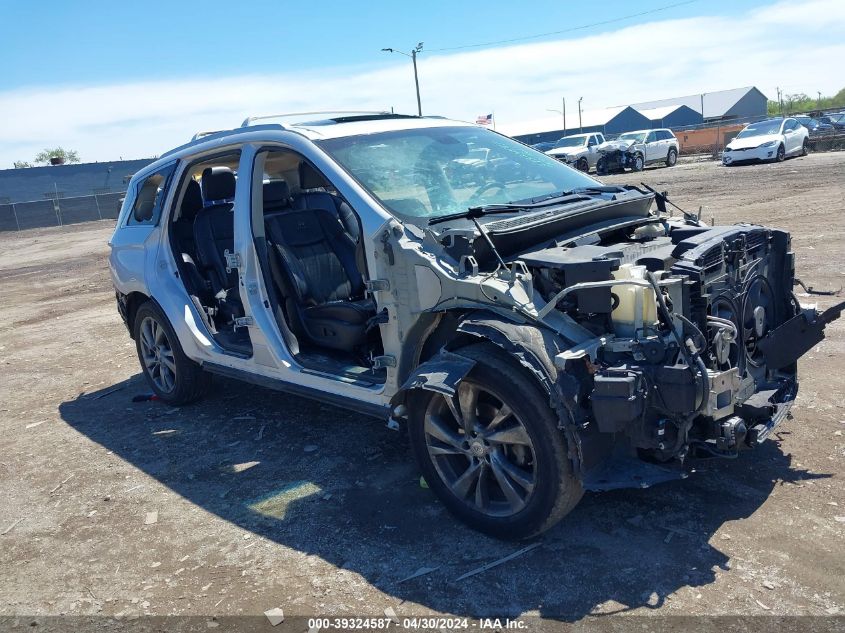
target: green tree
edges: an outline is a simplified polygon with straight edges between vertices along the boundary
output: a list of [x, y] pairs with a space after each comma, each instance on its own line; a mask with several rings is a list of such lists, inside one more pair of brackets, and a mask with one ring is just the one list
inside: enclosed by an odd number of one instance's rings
[[825, 109], [845, 107], [845, 87], [831, 97], [827, 97], [813, 98], [803, 93], [788, 94], [781, 95], [783, 107], [781, 110], [781, 102], [769, 100], [767, 106], [767, 111], [768, 115], [773, 116], [788, 115]]
[[66, 150], [61, 147], [57, 147], [53, 149], [46, 149], [35, 156], [34, 161], [35, 163], [44, 164], [50, 163], [52, 158], [59, 158], [65, 163], [79, 163], [80, 161], [77, 150]]

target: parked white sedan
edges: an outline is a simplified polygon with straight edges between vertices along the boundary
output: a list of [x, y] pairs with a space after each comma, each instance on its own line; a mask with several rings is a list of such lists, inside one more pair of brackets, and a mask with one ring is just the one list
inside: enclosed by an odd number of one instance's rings
[[777, 118], [752, 123], [745, 127], [724, 149], [722, 161], [725, 166], [748, 161], [782, 161], [788, 156], [805, 155], [809, 152], [808, 130], [793, 118]]

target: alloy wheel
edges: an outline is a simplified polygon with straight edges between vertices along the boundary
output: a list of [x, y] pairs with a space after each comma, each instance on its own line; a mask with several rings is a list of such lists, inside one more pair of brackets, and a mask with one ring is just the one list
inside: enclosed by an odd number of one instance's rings
[[166, 393], [172, 392], [176, 385], [176, 365], [173, 350], [163, 327], [153, 317], [145, 317], [141, 324], [140, 331], [140, 343], [142, 360], [149, 376], [157, 388]]
[[452, 494], [471, 509], [489, 516], [504, 517], [515, 515], [525, 508], [534, 493], [537, 481], [537, 472], [534, 446], [525, 426], [501, 397], [473, 382], [462, 382], [454, 397], [438, 394], [431, 398], [424, 419], [426, 448], [437, 473]]

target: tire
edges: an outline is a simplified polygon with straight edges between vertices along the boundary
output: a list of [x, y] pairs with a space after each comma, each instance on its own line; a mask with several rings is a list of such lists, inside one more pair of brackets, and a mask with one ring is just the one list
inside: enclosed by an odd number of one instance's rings
[[809, 153], [809, 141], [806, 137], [802, 143], [802, 147], [801, 156], [807, 156]]
[[[184, 354], [178, 339], [168, 320], [157, 305], [151, 301], [147, 301], [138, 308], [134, 319], [133, 332], [139, 361], [148, 383], [159, 400], [173, 406], [184, 405], [199, 399], [208, 391], [212, 377]], [[156, 352], [150, 350], [155, 347], [159, 348]]]
[[586, 173], [590, 172], [589, 171], [589, 165], [588, 161], [586, 157], [582, 157], [577, 160], [576, 167], [579, 171]]
[[[575, 507], [583, 495], [582, 483], [573, 476], [565, 442], [555, 414], [548, 404], [548, 396], [532, 378], [506, 353], [487, 342], [459, 349], [459, 353], [476, 361], [475, 367], [459, 385], [453, 404], [455, 409], [449, 407], [449, 396], [425, 390], [414, 391], [410, 400], [409, 430], [411, 447], [419, 467], [428, 485], [451, 513], [474, 529], [499, 539], [514, 540], [529, 538], [550, 528]], [[483, 428], [488, 411], [491, 419], [482, 440], [482, 430], [477, 437], [464, 432], [452, 411], [472, 410]], [[515, 435], [516, 428], [520, 439], [511, 444], [495, 444], [494, 435]], [[508, 487], [526, 495], [515, 505], [504, 490]], [[474, 450], [488, 439], [491, 453], [481, 456]], [[477, 473], [471, 483], [464, 484], [475, 463]], [[472, 391], [479, 392], [473, 404], [464, 405], [463, 398], [472, 403]], [[517, 484], [522, 480], [532, 482], [530, 490]], [[498, 414], [504, 415], [491, 435]], [[448, 426], [447, 435], [443, 436], [443, 426]], [[503, 473], [517, 475], [513, 478], [504, 477]], [[521, 456], [522, 464], [512, 463]], [[503, 476], [509, 484], [500, 485]], [[454, 488], [464, 491], [462, 498]], [[514, 453], [516, 448], [522, 448], [522, 453]], [[448, 453], [432, 455], [432, 451]]]
[[641, 153], [637, 153], [635, 157], [632, 169], [635, 172], [639, 172], [643, 171], [645, 164], [644, 157]]
[[674, 148], [670, 148], [667, 157], [666, 162], [666, 166], [671, 167], [675, 166], [677, 162], [677, 152]]
[[775, 159], [776, 162], [783, 162], [785, 159], [785, 148], [783, 144], [780, 144], [778, 147]]
[[604, 157], [600, 157], [597, 161], [596, 166], [596, 171], [597, 175], [607, 175], [606, 163], [606, 159]]

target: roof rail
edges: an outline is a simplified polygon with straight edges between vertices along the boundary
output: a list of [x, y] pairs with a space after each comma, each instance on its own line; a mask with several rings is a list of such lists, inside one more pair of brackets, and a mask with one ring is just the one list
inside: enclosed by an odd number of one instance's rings
[[191, 143], [201, 138], [212, 135], [227, 131], [229, 130], [211, 130], [207, 131], [203, 131], [197, 132], [191, 139]]
[[286, 118], [302, 116], [327, 115], [341, 115], [346, 116], [353, 115], [392, 115], [387, 111], [377, 111], [351, 110], [347, 111], [341, 110], [332, 110], [328, 111], [321, 111], [299, 112], [286, 113], [247, 117], [243, 122], [241, 127], [248, 127], [255, 121], [279, 118]]

